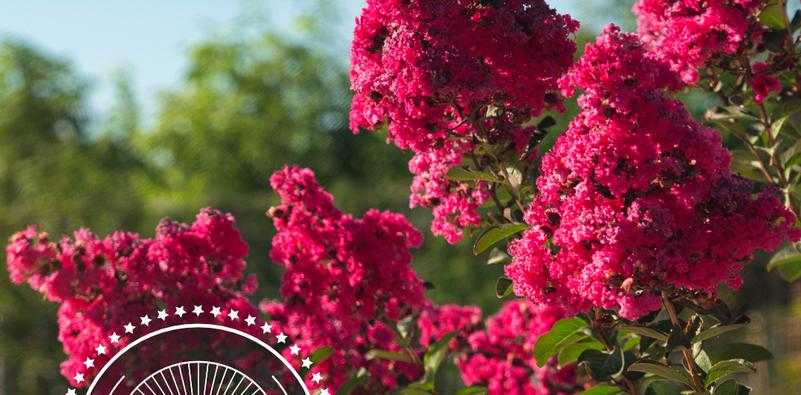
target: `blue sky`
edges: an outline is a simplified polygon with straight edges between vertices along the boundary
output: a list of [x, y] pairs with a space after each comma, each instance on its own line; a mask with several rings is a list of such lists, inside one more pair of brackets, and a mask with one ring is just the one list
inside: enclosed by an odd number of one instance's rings
[[[290, 21], [292, 14], [298, 10], [298, 0], [176, 0], [160, 1], [80, 0], [60, 1], [34, 0], [18, 1], [0, 0], [0, 38], [21, 39], [51, 54], [57, 55], [71, 62], [74, 67], [92, 86], [90, 105], [97, 111], [106, 109], [113, 94], [110, 80], [115, 71], [126, 70], [132, 78], [139, 102], [144, 108], [145, 121], [151, 118], [156, 107], [156, 98], [159, 91], [176, 86], [181, 79], [190, 46], [213, 34], [223, 33], [232, 26], [238, 16], [246, 15], [254, 7], [264, 10], [277, 21]], [[363, 4], [363, 0], [334, 0], [341, 5], [344, 24], [339, 28], [345, 41], [355, 18]], [[562, 12], [576, 13], [581, 0], [551, 0], [550, 4]]]

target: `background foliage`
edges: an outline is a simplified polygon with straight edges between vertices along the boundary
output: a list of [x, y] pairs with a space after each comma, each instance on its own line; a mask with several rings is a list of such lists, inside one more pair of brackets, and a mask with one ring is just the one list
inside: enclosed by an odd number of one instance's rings
[[[92, 113], [87, 106], [88, 85], [71, 64], [25, 42], [7, 41], [0, 44], [0, 235], [5, 239], [28, 224], [37, 222], [55, 236], [86, 226], [102, 233], [120, 228], [148, 234], [163, 216], [188, 221], [200, 207], [211, 206], [234, 213], [251, 248], [248, 270], [256, 274], [263, 286], [257, 298], [276, 295], [280, 272], [266, 257], [273, 229], [263, 212], [276, 201], [268, 189], [267, 177], [286, 162], [314, 168], [322, 185], [336, 196], [343, 211], [360, 214], [370, 206], [409, 214], [416, 226], [427, 231], [427, 210], [408, 211], [407, 201], [410, 176], [405, 169], [409, 157], [386, 145], [383, 136], [375, 134], [352, 135], [346, 126], [350, 95], [345, 54], [330, 52], [330, 19], [337, 18], [336, 9], [327, 3], [307, 2], [301, 31], [279, 33], [270, 28], [269, 18], [251, 18], [224, 37], [214, 36], [194, 45], [188, 54], [190, 67], [177, 89], [161, 93], [156, 120], [144, 127], [129, 78], [124, 74], [117, 76], [115, 104], [107, 114]], [[13, 286], [0, 264], [0, 394], [61, 394], [64, 383], [56, 367], [63, 357], [58, 341], [54, 307], [28, 288]], [[740, 291], [732, 302], [757, 321], [745, 339], [778, 352], [770, 367], [750, 377], [756, 393], [784, 393], [800, 385], [801, 361], [801, 289], [765, 271], [763, 258], [747, 268], [748, 284], [758, 284]], [[485, 265], [486, 257], [473, 257], [465, 241], [455, 247], [427, 234], [425, 245], [416, 255], [415, 268], [423, 279], [436, 285], [429, 295], [437, 303], [477, 304], [489, 314], [500, 306], [494, 295], [495, 279], [503, 273], [499, 265]], [[574, 16], [585, 26], [576, 36], [580, 50], [611, 18], [631, 29], [630, 3], [600, 1]], [[699, 119], [715, 97], [688, 97], [687, 101]], [[550, 130], [561, 131], [566, 125], [557, 125]], [[568, 112], [575, 112], [575, 103], [570, 102]]]

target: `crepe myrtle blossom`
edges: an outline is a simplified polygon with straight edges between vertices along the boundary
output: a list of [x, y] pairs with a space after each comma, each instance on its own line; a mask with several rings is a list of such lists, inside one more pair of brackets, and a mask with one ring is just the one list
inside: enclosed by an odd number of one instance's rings
[[800, 233], [793, 227], [797, 218], [781, 204], [777, 191], [770, 189], [755, 193], [752, 183], [729, 173], [730, 154], [721, 144], [720, 133], [697, 123], [679, 101], [666, 97], [663, 90], [680, 88], [678, 77], [657, 56], [647, 53], [635, 35], [622, 33], [616, 26], [609, 26], [560, 83], [568, 96], [577, 88], [584, 91], [579, 100], [581, 111], [542, 162], [537, 197], [524, 215], [531, 228], [508, 248], [514, 262], [505, 271], [513, 281], [515, 293], [540, 304], [560, 305], [578, 311], [594, 307], [618, 311], [623, 318], [635, 319], [660, 308], [660, 290], [679, 289], [701, 300], [711, 300], [721, 282], [735, 289], [742, 283], [739, 273], [756, 249], [772, 250], [786, 240], [797, 241]]
[[287, 166], [271, 176], [271, 186], [281, 198], [281, 204], [268, 210], [278, 232], [273, 239], [271, 256], [274, 261], [285, 267], [281, 290], [283, 303], [264, 301], [261, 306], [276, 326], [273, 331], [282, 331], [294, 339], [303, 349], [311, 351], [326, 346], [333, 348], [333, 354], [316, 368], [329, 378], [329, 384], [336, 388], [347, 381], [351, 372], [364, 368], [369, 372], [369, 382], [362, 387], [369, 394], [396, 388], [399, 381], [413, 379], [419, 372], [418, 365], [378, 358], [369, 360], [367, 353], [371, 350], [405, 351], [397, 344], [397, 337], [393, 329], [400, 320], [412, 317], [431, 307], [422, 282], [410, 267], [412, 256], [409, 249], [420, 247], [423, 237], [402, 215], [370, 209], [361, 219], [341, 212], [334, 204], [333, 197], [319, 186], [311, 170]]
[[756, 15], [766, 2], [762, 0], [718, 0], [696, 1], [661, 0], [639, 0], [634, 6], [634, 11], [638, 16], [639, 35], [647, 47], [662, 59], [670, 63], [675, 72], [679, 72], [684, 83], [693, 84], [699, 80], [699, 69], [716, 56], [735, 54], [741, 47], [753, 45], [753, 41], [760, 40], [761, 27], [756, 22]]
[[489, 2], [470, 0], [433, 1], [370, 0], [356, 23], [351, 55], [351, 82], [355, 91], [350, 118], [351, 127], [356, 133], [361, 129], [374, 130], [385, 124], [388, 128], [388, 139], [400, 149], [410, 149], [416, 154], [409, 167], [415, 177], [412, 187], [411, 206], [433, 207], [435, 219], [431, 231], [452, 243], [462, 238], [461, 228], [478, 225], [480, 219], [477, 208], [487, 201], [486, 185], [451, 181], [446, 176], [449, 169], [460, 164], [464, 155], [474, 149], [476, 141], [508, 146], [519, 154], [526, 148], [536, 128], [523, 125], [546, 109], [562, 109], [561, 100], [557, 94], [557, 79], [570, 67], [576, 47], [568, 36], [578, 29], [578, 24], [568, 16], [558, 14], [542, 0], [508, 0]]
[[753, 75], [750, 80], [750, 84], [755, 96], [754, 97], [754, 102], [758, 104], [761, 103], [768, 98], [771, 92], [781, 92], [782, 88], [780, 81], [776, 76], [769, 74], [768, 67], [765, 63], [757, 62], [752, 67]]
[[551, 361], [542, 367], [538, 367], [534, 355], [534, 347], [538, 338], [549, 331], [556, 321], [565, 317], [564, 310], [557, 307], [541, 307], [526, 301], [516, 300], [505, 303], [497, 314], [482, 322], [480, 310], [476, 307], [449, 305], [431, 309], [418, 320], [421, 331], [421, 343], [427, 344], [442, 338], [445, 334], [456, 331], [458, 334], [449, 344], [455, 355], [454, 359], [465, 384], [486, 386], [491, 394], [534, 395], [573, 394], [582, 391], [575, 365], [558, 368], [556, 361]]
[[[231, 215], [205, 208], [197, 216], [195, 221], [189, 225], [165, 220], [157, 227], [155, 237], [151, 239], [127, 232], [116, 232], [104, 238], [100, 238], [87, 229], [78, 230], [72, 238], [66, 237], [57, 242], [51, 241], [48, 235], [33, 226], [12, 236], [6, 250], [9, 273], [14, 283], [26, 282], [49, 300], [61, 304], [58, 311], [59, 339], [68, 358], [61, 365], [61, 373], [70, 380], [78, 373], [86, 371], [85, 360], [93, 357], [96, 368], [106, 363], [111, 353], [97, 355], [96, 346], [111, 347], [111, 341], [118, 340], [114, 347], [123, 347], [131, 341], [127, 336], [112, 340], [110, 336], [123, 335], [122, 328], [133, 320], [137, 323], [137, 332], [149, 329], [139, 326], [138, 317], [149, 316], [154, 319], [158, 305], [181, 306], [190, 301], [196, 304], [221, 307], [223, 311], [238, 310], [244, 317], [257, 311], [247, 298], [257, 287], [255, 277], [243, 275], [248, 247], [241, 237]], [[160, 350], [147, 348], [141, 357], [158, 367]], [[92, 375], [87, 373], [86, 380], [74, 385], [86, 385]]]

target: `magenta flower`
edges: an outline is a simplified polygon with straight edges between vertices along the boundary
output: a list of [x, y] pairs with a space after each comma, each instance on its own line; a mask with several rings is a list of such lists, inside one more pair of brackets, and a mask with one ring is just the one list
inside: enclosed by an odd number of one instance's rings
[[685, 83], [694, 84], [699, 78], [698, 69], [704, 66], [706, 62], [718, 55], [730, 55], [736, 53], [741, 46], [750, 44], [750, 40], [757, 39], [761, 31], [753, 16], [764, 2], [760, 0], [717, 0], [695, 1], [657, 0], [639, 0], [634, 7], [634, 12], [638, 15], [639, 35], [650, 50], [669, 63], [676, 72], [680, 73], [682, 79]]
[[[488, 200], [484, 185], [454, 182], [445, 177], [449, 169], [460, 164], [464, 154], [474, 149], [475, 138], [495, 144], [507, 144], [519, 152], [526, 148], [534, 130], [521, 126], [544, 109], [561, 109], [561, 101], [556, 93], [558, 79], [570, 66], [576, 46], [568, 37], [579, 25], [568, 16], [559, 15], [542, 0], [508, 0], [485, 3], [460, 0], [432, 1], [369, 0], [356, 26], [351, 56], [351, 80], [355, 94], [350, 118], [352, 130], [375, 129], [382, 124], [388, 124], [389, 138], [399, 149], [410, 149], [416, 154], [409, 167], [415, 177], [410, 205], [433, 207], [435, 219], [431, 231], [453, 243], [462, 238], [462, 227], [478, 225], [480, 218], [476, 209]], [[499, 116], [485, 117], [490, 111]]]
[[555, 304], [582, 311], [594, 307], [619, 311], [624, 318], [635, 319], [660, 308], [660, 290], [673, 288], [692, 293], [700, 299], [713, 298], [720, 283], [737, 288], [742, 281], [738, 273], [757, 248], [772, 250], [786, 240], [798, 240], [799, 232], [793, 227], [797, 218], [783, 206], [774, 189], [755, 194], [751, 183], [729, 173], [730, 155], [722, 146], [719, 132], [696, 123], [680, 102], [666, 98], [662, 90], [680, 87], [677, 77], [659, 60], [645, 51], [635, 35], [621, 33], [617, 27], [608, 27], [561, 83], [569, 94], [574, 87], [585, 91], [579, 99], [582, 111], [543, 159], [540, 177], [537, 182], [540, 193], [524, 216], [531, 228], [508, 249], [514, 260], [505, 270], [514, 283], [515, 293], [540, 304]]

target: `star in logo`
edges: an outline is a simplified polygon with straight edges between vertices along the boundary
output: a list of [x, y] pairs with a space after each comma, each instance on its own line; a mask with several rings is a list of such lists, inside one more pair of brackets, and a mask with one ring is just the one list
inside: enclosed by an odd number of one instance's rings
[[102, 355], [106, 354], [106, 347], [102, 345], [98, 345], [95, 349], [98, 355]]
[[308, 358], [303, 359], [302, 362], [302, 366], [307, 369], [311, 367], [313, 363], [312, 363], [311, 359], [307, 357]]
[[70, 389], [72, 388], [68, 389], [66, 394], [64, 395], [76, 395], [76, 393], [75, 389]]
[[79, 384], [84, 381], [85, 381], [84, 376], [82, 373], [76, 373], [76, 374], [74, 377], [74, 381], [78, 384]]
[[113, 334], [109, 336], [109, 338], [112, 344], [116, 344], [119, 343], [120, 339], [120, 336], [117, 335], [115, 331]]
[[252, 326], [255, 325], [256, 318], [251, 315], [247, 315], [249, 316], [245, 320], [248, 326]]
[[272, 327], [272, 325], [268, 323], [264, 323], [261, 327], [263, 334], [271, 333]]
[[149, 326], [150, 322], [153, 321], [149, 318], [150, 317], [146, 315], [142, 317], [140, 317], [141, 325], [144, 326]]
[[181, 319], [186, 313], [186, 312], [183, 306], [179, 306], [181, 307], [177, 307], [175, 312], [174, 315], [176, 315], [180, 317]]
[[277, 337], [278, 341], [278, 343], [285, 343], [288, 337], [284, 333], [280, 333]]
[[87, 369], [90, 368], [94, 367], [94, 360], [89, 358], [88, 358], [82, 363], [85, 365]]
[[220, 307], [216, 306], [212, 308], [211, 313], [215, 318], [222, 314], [221, 311]]
[[319, 382], [323, 379], [322, 375], [318, 372], [315, 372], [312, 376], [312, 380], [315, 384], [319, 384]]
[[124, 326], [125, 332], [127, 334], [133, 334], [135, 328], [130, 321], [128, 324]]
[[158, 313], [158, 319], [163, 320], [161, 321], [166, 321], [166, 320], [168, 316], [166, 309], [164, 310], [159, 310]]
[[192, 313], [193, 313], [197, 316], [199, 316], [203, 313], [204, 313], [202, 306], [198, 306], [196, 305], [193, 310]]
[[296, 345], [292, 345], [290, 348], [290, 353], [293, 355], [299, 355], [301, 348]]
[[331, 395], [328, 389], [326, 388], [325, 388], [321, 390], [320, 395]]
[[239, 319], [238, 312], [237, 310], [231, 310], [228, 315], [229, 319], [233, 320], [237, 320]]

